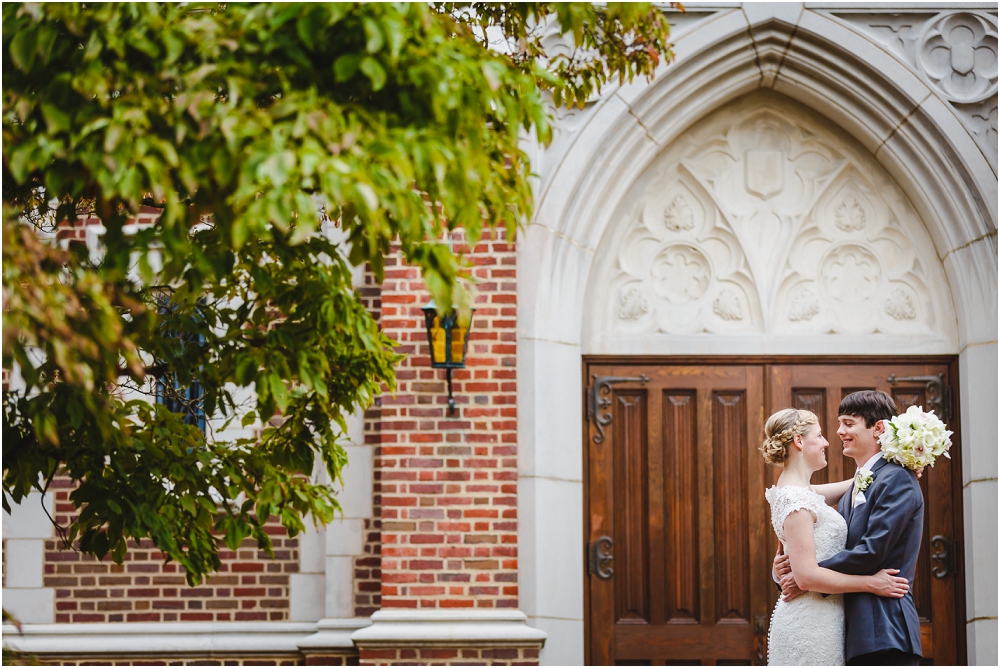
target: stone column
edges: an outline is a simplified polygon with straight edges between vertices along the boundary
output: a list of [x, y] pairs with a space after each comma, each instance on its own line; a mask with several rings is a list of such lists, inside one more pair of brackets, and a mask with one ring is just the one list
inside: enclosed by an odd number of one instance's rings
[[3, 534], [6, 563], [4, 572], [3, 605], [5, 611], [24, 623], [51, 623], [55, 622], [54, 590], [45, 586], [47, 580], [43, 572], [46, 541], [54, 538], [54, 529], [46, 510], [51, 514], [53, 510], [52, 495], [48, 495], [43, 499], [40, 492], [32, 492], [18, 505], [12, 505], [12, 514], [3, 513]]

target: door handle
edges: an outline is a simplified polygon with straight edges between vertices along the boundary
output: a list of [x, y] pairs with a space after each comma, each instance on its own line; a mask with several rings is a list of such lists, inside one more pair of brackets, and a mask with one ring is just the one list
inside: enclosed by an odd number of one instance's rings
[[606, 580], [610, 579], [614, 573], [613, 567], [609, 565], [613, 560], [613, 539], [608, 536], [601, 536], [589, 545], [589, 572], [597, 576], [599, 579]]
[[932, 570], [932, 574], [935, 578], [942, 579], [949, 575], [955, 570], [954, 563], [953, 544], [949, 539], [942, 535], [936, 535], [930, 540], [931, 545], [936, 549], [931, 555], [931, 559], [936, 565]]

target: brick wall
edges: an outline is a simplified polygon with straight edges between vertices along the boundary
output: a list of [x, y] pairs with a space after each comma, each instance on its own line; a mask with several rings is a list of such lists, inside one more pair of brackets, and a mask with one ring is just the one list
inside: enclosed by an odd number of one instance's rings
[[407, 356], [397, 369], [397, 393], [382, 395], [379, 419], [373, 421], [367, 436], [378, 444], [375, 454], [376, 485], [381, 507], [382, 606], [434, 608], [477, 607], [518, 607], [516, 488], [517, 465], [516, 418], [516, 257], [514, 248], [500, 231], [494, 239], [483, 239], [469, 255], [479, 287], [466, 368], [453, 372], [457, 415], [448, 416], [445, 371], [429, 368], [429, 350], [421, 307], [429, 298], [417, 268], [404, 265], [397, 254], [387, 259], [385, 279], [381, 287], [381, 325]]
[[[43, 585], [55, 589], [56, 622], [243, 621], [288, 621], [290, 574], [299, 571], [298, 539], [288, 538], [283, 527], [272, 520], [265, 528], [272, 538], [275, 556], [273, 560], [257, 548], [255, 541], [247, 540], [235, 553], [224, 548], [220, 552], [222, 564], [218, 572], [206, 577], [198, 587], [187, 586], [183, 568], [175, 563], [165, 564], [163, 555], [148, 540], [130, 543], [123, 564], [119, 567], [109, 558], [98, 560], [66, 547], [59, 538], [48, 540], [45, 545]], [[66, 526], [75, 510], [69, 498], [73, 483], [67, 478], [53, 480], [49, 493], [55, 493], [55, 519], [59, 525]]]
[[379, 500], [379, 491], [376, 484], [375, 494], [374, 516], [364, 521], [363, 552], [354, 559], [354, 615], [358, 617], [368, 617], [381, 608], [381, 524]]
[[[354, 559], [354, 615], [358, 617], [368, 617], [381, 608], [381, 499], [380, 476], [377, 466], [373, 472], [373, 517], [365, 520], [362, 553]], [[363, 283], [359, 291], [362, 301], [369, 312], [377, 322], [381, 322], [381, 287], [377, 282], [370, 266], [365, 266]], [[379, 454], [379, 438], [381, 422], [381, 397], [377, 397], [374, 405], [367, 410], [364, 417], [364, 438], [365, 444], [373, 447], [373, 456], [377, 458]]]
[[[307, 665], [301, 656], [291, 656], [284, 658], [265, 659], [258, 657], [249, 658], [243, 657], [187, 657], [183, 658], [167, 657], [160, 659], [127, 659], [99, 658], [91, 659], [69, 658], [50, 661], [39, 661], [39, 665], [80, 666], [208, 666], [292, 666]], [[333, 662], [322, 665], [347, 665], [342, 657], [335, 657]]]
[[361, 665], [486, 665], [531, 666], [538, 665], [540, 650], [532, 648], [416, 648], [412, 649], [395, 649], [361, 650]]

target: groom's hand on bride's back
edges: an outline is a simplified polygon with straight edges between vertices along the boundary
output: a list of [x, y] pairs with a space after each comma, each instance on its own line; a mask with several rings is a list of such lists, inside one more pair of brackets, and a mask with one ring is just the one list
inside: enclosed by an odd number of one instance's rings
[[795, 598], [804, 593], [804, 591], [799, 588], [791, 572], [781, 577], [779, 581], [782, 591], [782, 599], [787, 602]]
[[789, 557], [783, 553], [780, 546], [776, 555], [773, 564], [773, 574], [777, 582], [784, 576], [791, 573], [791, 567]]
[[776, 583], [781, 587], [783, 600], [790, 601], [804, 592], [798, 586], [792, 574], [789, 557], [784, 554], [780, 544], [773, 563], [773, 568], [772, 575]]

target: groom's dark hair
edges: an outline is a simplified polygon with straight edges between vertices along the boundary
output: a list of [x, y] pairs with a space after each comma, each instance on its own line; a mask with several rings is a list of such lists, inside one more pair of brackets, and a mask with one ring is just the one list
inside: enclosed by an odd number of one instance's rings
[[864, 420], [866, 429], [875, 425], [878, 421], [890, 419], [898, 414], [894, 400], [886, 392], [871, 390], [862, 390], [850, 394], [844, 397], [839, 406], [838, 414], [859, 417]]

